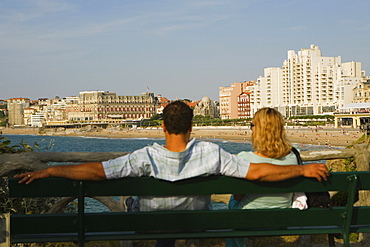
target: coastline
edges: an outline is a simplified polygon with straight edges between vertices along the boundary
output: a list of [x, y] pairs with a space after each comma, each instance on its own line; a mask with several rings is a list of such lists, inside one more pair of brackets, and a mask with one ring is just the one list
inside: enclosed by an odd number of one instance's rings
[[[334, 128], [330, 127], [319, 128], [309, 127], [296, 127], [294, 128], [287, 128], [286, 131], [288, 140], [293, 144], [306, 145], [326, 145], [330, 148], [332, 146], [345, 147], [351, 144], [364, 134], [358, 130]], [[78, 136], [89, 137], [112, 138], [165, 138], [161, 128], [149, 128], [127, 129], [111, 128], [98, 131], [87, 131], [79, 130], [59, 131], [53, 130], [42, 135], [51, 136]], [[227, 141], [240, 142], [251, 142], [251, 130], [246, 127], [211, 127], [193, 127], [192, 136], [198, 139], [219, 139]], [[0, 133], [4, 134], [27, 135], [39, 135], [38, 128], [0, 128]]]

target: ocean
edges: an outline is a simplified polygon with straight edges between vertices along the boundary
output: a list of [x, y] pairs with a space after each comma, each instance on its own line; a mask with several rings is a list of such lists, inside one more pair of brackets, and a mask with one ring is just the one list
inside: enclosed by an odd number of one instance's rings
[[[155, 142], [162, 145], [166, 144], [164, 138], [108, 138], [76, 137], [54, 136], [22, 135], [2, 135], [10, 140], [12, 145], [18, 145], [22, 140], [32, 146], [36, 143], [40, 149], [34, 151], [41, 152], [46, 152], [50, 151], [55, 152], [131, 152], [146, 146], [151, 145]], [[252, 145], [247, 142], [235, 142], [216, 139], [208, 139], [204, 141], [209, 141], [217, 144], [225, 150], [233, 154], [236, 154], [242, 151], [248, 151], [252, 150]], [[87, 198], [85, 202], [85, 210], [87, 213], [92, 212], [106, 212], [110, 210], [95, 200]], [[327, 146], [306, 145], [304, 146], [296, 145], [301, 151], [327, 149]], [[215, 203], [213, 205], [214, 209], [223, 209], [227, 207], [224, 203]]]

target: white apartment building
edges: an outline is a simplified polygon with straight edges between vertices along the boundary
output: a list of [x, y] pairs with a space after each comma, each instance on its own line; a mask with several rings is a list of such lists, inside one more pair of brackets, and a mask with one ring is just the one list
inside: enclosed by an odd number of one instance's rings
[[54, 99], [49, 101], [49, 103], [43, 108], [45, 113], [46, 113], [45, 116], [48, 122], [49, 121], [64, 121], [68, 119], [67, 111], [66, 110], [67, 106], [67, 102], [66, 98], [61, 98], [57, 97]]
[[338, 86], [340, 85], [341, 73], [341, 57], [322, 57], [321, 52], [317, 46], [311, 45], [310, 49], [302, 49], [297, 54], [292, 50], [288, 51], [288, 59], [283, 62], [282, 72], [283, 76], [282, 80], [283, 94], [281, 105], [285, 110], [284, 114], [288, 116], [301, 115], [311, 115], [326, 114], [334, 112], [337, 108], [339, 102], [338, 91]]
[[260, 76], [256, 81], [255, 85], [247, 86], [246, 89], [247, 92], [251, 92], [250, 96], [251, 100], [251, 110], [252, 116], [259, 109], [263, 107], [270, 107], [274, 108], [279, 107], [280, 103], [282, 100], [282, 90], [283, 90], [281, 82], [282, 80], [282, 72], [281, 68], [275, 67], [264, 68], [264, 77]]
[[43, 112], [38, 112], [36, 113], [32, 115], [31, 114], [30, 122], [30, 126], [33, 127], [42, 127], [42, 125], [45, 120], [45, 113]]
[[361, 62], [357, 62], [351, 61], [353, 62], [342, 63], [341, 78], [338, 87], [338, 93], [339, 99], [338, 110], [344, 106], [356, 101], [356, 96], [355, 92], [356, 88], [361, 87], [360, 85], [366, 83], [368, 77], [366, 77], [365, 72], [361, 67]]
[[360, 83], [366, 82], [365, 71], [361, 70], [361, 62], [353, 62], [341, 63], [341, 56], [335, 57], [323, 57], [319, 48], [312, 44], [309, 49], [302, 49], [296, 54], [293, 50], [288, 51], [288, 57], [283, 63], [282, 68], [272, 67], [264, 69], [264, 75], [258, 78], [255, 85], [247, 87], [245, 90], [251, 92], [251, 111], [254, 112], [263, 107], [272, 107], [279, 110], [285, 116], [331, 114], [347, 104], [353, 102], [354, 98], [354, 94], [352, 90]]

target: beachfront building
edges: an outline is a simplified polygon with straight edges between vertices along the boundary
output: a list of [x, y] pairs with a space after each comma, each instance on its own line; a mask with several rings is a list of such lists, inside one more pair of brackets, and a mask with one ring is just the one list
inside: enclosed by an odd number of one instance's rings
[[250, 98], [251, 118], [255, 112], [259, 109], [265, 107], [269, 107], [278, 109], [282, 100], [283, 90], [281, 83], [276, 83], [282, 81], [282, 72], [281, 68], [275, 67], [271, 67], [267, 68], [264, 68], [264, 76], [261, 76], [257, 79], [255, 84], [248, 85], [245, 90], [245, 91], [250, 93]]
[[251, 106], [250, 101], [251, 103], [250, 94], [252, 93], [248, 92], [243, 92], [238, 96], [237, 100], [238, 108], [238, 119], [247, 119], [252, 117]]
[[37, 113], [37, 109], [36, 109], [33, 107], [27, 107], [29, 108], [24, 108], [24, 123], [26, 126], [30, 126], [31, 124], [31, 119], [33, 114]]
[[24, 109], [30, 107], [30, 100], [27, 98], [12, 98], [7, 100], [7, 109], [9, 118], [8, 121], [9, 126], [23, 126], [26, 124], [24, 120]]
[[68, 116], [66, 111], [67, 105], [67, 103], [66, 98], [61, 98], [57, 97], [53, 100], [52, 100], [50, 105], [48, 105], [46, 112], [48, 121], [64, 121], [68, 119]]
[[370, 132], [370, 102], [361, 102], [357, 103], [351, 103], [340, 108], [338, 112], [334, 113], [335, 121], [335, 128], [340, 127], [345, 127], [360, 128], [361, 130], [365, 130]]
[[365, 72], [361, 68], [361, 62], [353, 62], [341, 63], [341, 56], [335, 57], [323, 57], [319, 48], [312, 44], [309, 49], [302, 49], [297, 54], [293, 51], [288, 51], [288, 59], [284, 61], [282, 69], [283, 76], [281, 81], [283, 88], [283, 96], [281, 105], [284, 109], [283, 113], [287, 116], [304, 115], [332, 114], [345, 105], [350, 104], [353, 100], [353, 94], [352, 90], [357, 84], [362, 82], [365, 78]]
[[239, 97], [244, 93], [249, 93], [247, 88], [255, 84], [255, 81], [246, 81], [242, 82], [235, 82], [229, 87], [219, 87], [219, 99], [220, 119], [236, 119], [240, 117], [240, 115], [244, 116], [252, 114], [250, 112], [246, 113], [246, 112], [241, 113], [238, 111], [245, 111], [251, 109], [246, 107], [242, 107], [241, 104], [245, 105], [248, 102], [240, 101], [241, 99], [246, 100], [248, 99], [244, 97]]
[[355, 87], [353, 90], [353, 98], [354, 96], [353, 102], [356, 103], [370, 102], [370, 78], [365, 81], [361, 82], [355, 86]]
[[[355, 94], [355, 89], [361, 87], [362, 84], [365, 93], [368, 89], [366, 83], [368, 79], [366, 76], [364, 71], [361, 66], [361, 62], [357, 62], [351, 61], [353, 62], [342, 63], [342, 67], [340, 72], [341, 74], [340, 82], [338, 88], [338, 92], [340, 99], [336, 110], [340, 109], [340, 108], [353, 102], [355, 102], [356, 95]], [[367, 100], [362, 102], [368, 102]], [[363, 97], [365, 94], [360, 96]]]
[[292, 50], [288, 51], [288, 58], [283, 62], [282, 73], [283, 74], [281, 83], [283, 90], [283, 96], [280, 104], [285, 109], [283, 113], [287, 116], [304, 115], [314, 115], [330, 113], [335, 111], [340, 101], [339, 92], [341, 77], [341, 57], [323, 57], [318, 46], [313, 45], [308, 49], [301, 49], [297, 54]]
[[42, 127], [42, 126], [45, 121], [45, 115], [47, 115], [43, 112], [37, 112], [31, 115], [29, 125], [32, 127]]
[[312, 45], [307, 49], [302, 49], [297, 53], [290, 49], [287, 54], [287, 59], [283, 61], [283, 67], [270, 67], [264, 69], [264, 75], [259, 77], [254, 84], [242, 86], [238, 95], [232, 94], [240, 88], [234, 84], [229, 87], [222, 87], [219, 92], [221, 112], [221, 118], [242, 118], [236, 114], [232, 114], [236, 102], [241, 92], [249, 92], [251, 117], [259, 109], [263, 107], [271, 107], [280, 111], [285, 117], [301, 115], [311, 115], [332, 114], [337, 111], [342, 107], [352, 102], [367, 101], [370, 96], [369, 92], [368, 83], [369, 77], [366, 77], [364, 69], [362, 70], [360, 62], [351, 62], [341, 63], [341, 56], [335, 57], [323, 57], [318, 46]]
[[166, 105], [168, 105], [170, 102], [171, 101], [164, 97], [163, 98], [161, 94], [158, 94], [156, 101], [156, 114], [163, 114], [163, 111]]
[[214, 118], [218, 118], [219, 116], [216, 104], [213, 101], [212, 102], [208, 96], [204, 96], [201, 101], [200, 101], [195, 105], [194, 110], [194, 116], [198, 115], [203, 116], [208, 116]]
[[68, 112], [68, 120], [75, 122], [95, 122], [116, 123], [120, 123], [124, 120], [135, 120], [148, 119], [156, 114], [156, 101], [153, 93], [143, 93], [139, 96], [117, 96], [116, 93], [112, 93], [105, 91], [85, 91], [79, 93], [78, 101], [67, 105], [66, 111]]

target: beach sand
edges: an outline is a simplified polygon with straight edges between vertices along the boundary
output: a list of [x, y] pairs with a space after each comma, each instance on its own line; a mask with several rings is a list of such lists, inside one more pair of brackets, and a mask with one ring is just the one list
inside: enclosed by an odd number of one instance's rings
[[[345, 147], [351, 144], [363, 135], [362, 131], [350, 129], [343, 129], [328, 127], [321, 128], [307, 127], [286, 128], [287, 137], [290, 142], [294, 144], [303, 145], [311, 144], [312, 145], [327, 145], [328, 147], [337, 146]], [[67, 132], [62, 131], [58, 132], [48, 132], [47, 135], [68, 136], [104, 137], [105, 138], [165, 138], [161, 128], [150, 128], [126, 129], [112, 128], [99, 131], [86, 131], [74, 130]], [[251, 138], [251, 130], [244, 127], [193, 127], [192, 136], [201, 139], [218, 139], [239, 142], [250, 142]], [[38, 135], [38, 128], [4, 128], [0, 129], [0, 133], [7, 134]]]

